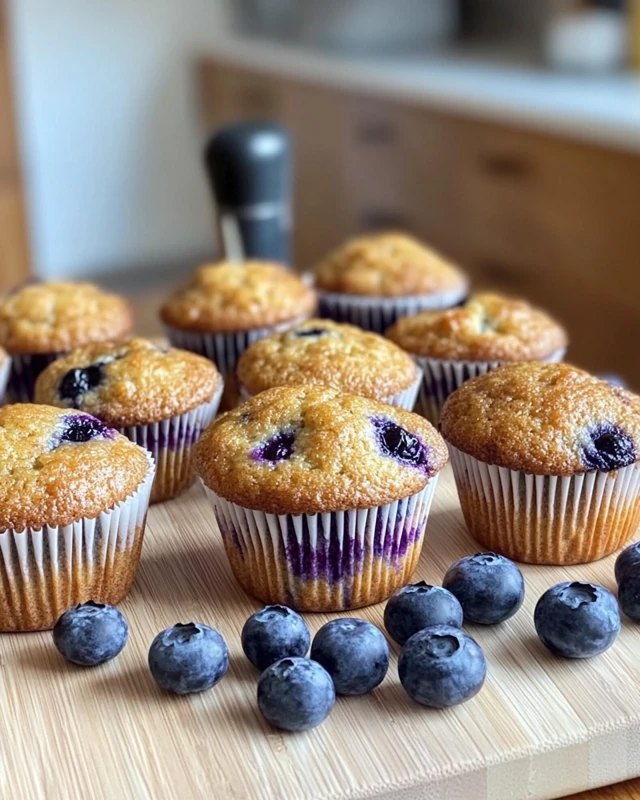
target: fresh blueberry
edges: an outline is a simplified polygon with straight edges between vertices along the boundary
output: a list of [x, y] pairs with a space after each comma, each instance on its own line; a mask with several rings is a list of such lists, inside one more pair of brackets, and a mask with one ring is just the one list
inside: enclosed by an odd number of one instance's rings
[[288, 656], [304, 657], [308, 651], [311, 637], [308, 627], [300, 615], [288, 607], [280, 605], [271, 605], [265, 607], [248, 618], [243, 627], [241, 637], [243, 651], [252, 664], [262, 671], [275, 662]]
[[387, 672], [389, 664], [389, 648], [383, 633], [374, 625], [362, 619], [356, 618], [339, 618], [331, 621], [322, 626], [314, 638], [311, 649], [311, 658], [321, 664], [330, 675], [334, 683], [336, 693], [343, 695], [360, 695], [369, 692], [381, 683]]
[[163, 689], [179, 694], [187, 694], [206, 690], [214, 686], [226, 674], [229, 664], [228, 648], [222, 636], [215, 630], [203, 624], [197, 623], [179, 623], [162, 631], [156, 636], [151, 645], [148, 656], [149, 668], [157, 684]]
[[428, 458], [427, 449], [418, 437], [390, 420], [372, 418], [372, 422], [380, 449], [384, 455], [394, 458], [404, 464], [428, 470]]
[[56, 647], [67, 660], [82, 666], [94, 666], [102, 664], [116, 657], [125, 646], [128, 638], [128, 624], [122, 613], [112, 606], [89, 601], [69, 609], [60, 616], [53, 629], [53, 640]]
[[306, 328], [304, 329], [300, 329], [295, 331], [295, 336], [299, 338], [308, 337], [317, 337], [323, 335], [327, 333], [326, 329], [322, 328]]
[[80, 403], [82, 396], [99, 385], [104, 377], [104, 372], [101, 366], [97, 365], [92, 365], [86, 368], [71, 369], [65, 374], [60, 382], [58, 392], [61, 399], [71, 401], [76, 405]]
[[626, 572], [637, 571], [640, 567], [640, 542], [635, 542], [621, 551], [616, 560], [615, 565], [615, 581], [619, 584], [623, 576]]
[[433, 586], [422, 581], [402, 587], [387, 602], [384, 613], [384, 622], [387, 632], [398, 644], [403, 645], [415, 633], [427, 627], [438, 625], [461, 627], [463, 623], [463, 612], [459, 601], [451, 592], [441, 586]]
[[538, 600], [534, 613], [535, 628], [542, 643], [554, 654], [569, 658], [585, 658], [597, 655], [608, 649], [614, 642], [620, 630], [621, 624], [617, 600], [609, 590], [597, 584], [565, 581], [550, 588]]
[[612, 471], [630, 465], [636, 461], [636, 448], [631, 436], [615, 425], [605, 423], [589, 431], [588, 439], [583, 447], [582, 457], [586, 470]]
[[629, 569], [625, 571], [620, 580], [618, 588], [618, 600], [620, 608], [628, 617], [635, 621], [640, 621], [640, 570], [636, 568], [633, 570]]
[[436, 625], [422, 630], [410, 637], [402, 649], [398, 664], [399, 677], [404, 688], [413, 699], [424, 705], [437, 708], [452, 706], [465, 702], [480, 691], [486, 677], [486, 660], [481, 647], [470, 637], [458, 628], [445, 625]]
[[295, 443], [295, 432], [291, 430], [286, 430], [278, 433], [273, 436], [268, 440], [255, 448], [252, 452], [253, 459], [274, 463], [289, 459], [293, 455]]
[[480, 553], [460, 559], [453, 564], [446, 572], [442, 585], [456, 596], [462, 607], [465, 620], [486, 625], [500, 623], [508, 619], [516, 613], [524, 600], [525, 588], [522, 573], [512, 561], [496, 553]]
[[318, 662], [297, 656], [279, 660], [267, 668], [259, 678], [257, 693], [258, 705], [262, 714], [270, 724], [277, 728], [289, 731], [299, 731], [311, 729], [323, 722], [331, 711], [335, 703], [335, 690], [332, 678]]

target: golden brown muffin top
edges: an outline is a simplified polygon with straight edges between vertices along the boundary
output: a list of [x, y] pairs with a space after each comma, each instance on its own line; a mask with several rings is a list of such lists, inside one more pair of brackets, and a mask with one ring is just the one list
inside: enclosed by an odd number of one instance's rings
[[104, 291], [90, 283], [55, 282], [26, 284], [12, 292], [0, 296], [0, 343], [11, 353], [34, 353], [65, 352], [92, 342], [124, 337], [132, 330], [133, 316], [130, 305], [124, 298]]
[[377, 334], [366, 332], [357, 327], [321, 319], [312, 319], [285, 332], [270, 335], [252, 344], [241, 357], [237, 366], [237, 372], [241, 385], [252, 395], [276, 386], [308, 384], [324, 384], [348, 392], [380, 400], [384, 400], [408, 388], [416, 379], [416, 368], [411, 358], [398, 347]]
[[442, 311], [427, 311], [401, 318], [386, 332], [386, 336], [407, 351], [416, 355], [434, 358], [474, 361], [522, 361], [543, 359], [567, 347], [566, 331], [552, 318], [523, 300], [492, 294], [478, 294], [471, 297], [464, 305]]
[[329, 292], [390, 297], [431, 294], [456, 290], [465, 291], [467, 282], [462, 272], [439, 254], [409, 236], [398, 233], [385, 233], [354, 238], [332, 253], [315, 270], [315, 280], [317, 288]]
[[29, 527], [37, 529], [45, 525], [66, 525], [82, 518], [94, 518], [134, 493], [149, 471], [149, 460], [145, 451], [95, 418], [77, 411], [70, 412], [47, 406], [28, 404], [17, 404], [0, 407], [0, 531], [12, 528], [19, 530]]
[[99, 418], [114, 428], [155, 422], [183, 414], [212, 399], [222, 380], [213, 363], [205, 358], [186, 351], [156, 344], [146, 339], [135, 338], [128, 341], [100, 343], [76, 350], [50, 364], [37, 378], [34, 401], [64, 408], [78, 408]]
[[276, 514], [316, 513], [368, 508], [386, 504], [419, 492], [445, 464], [448, 456], [444, 441], [428, 422], [415, 414], [372, 400], [340, 392], [333, 388], [317, 386], [296, 386], [270, 389], [220, 417], [209, 426], [194, 450], [194, 467], [207, 486], [227, 500], [248, 508]]
[[222, 262], [200, 267], [186, 285], [178, 289], [163, 305], [160, 312], [162, 320], [167, 324], [183, 330], [211, 332], [233, 332], [274, 325], [310, 315], [316, 307], [316, 293], [296, 275], [281, 265], [267, 262], [248, 261], [241, 264]]
[[539, 362], [524, 362], [500, 367], [465, 383], [448, 398], [442, 411], [441, 428], [445, 440], [460, 450], [483, 462], [531, 474], [568, 476], [592, 470], [611, 471], [637, 461], [640, 444], [640, 398], [568, 364], [551, 364]]

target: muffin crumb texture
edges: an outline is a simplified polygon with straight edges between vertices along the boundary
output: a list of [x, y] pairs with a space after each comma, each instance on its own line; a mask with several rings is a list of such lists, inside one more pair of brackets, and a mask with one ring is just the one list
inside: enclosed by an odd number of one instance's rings
[[568, 476], [593, 470], [610, 471], [629, 465], [637, 460], [640, 440], [640, 398], [625, 390], [611, 385], [571, 365], [527, 362], [501, 367], [466, 383], [448, 398], [442, 413], [441, 430], [446, 440], [464, 453], [486, 463], [530, 474]]
[[34, 353], [64, 352], [89, 343], [124, 337], [131, 331], [133, 324], [132, 310], [128, 302], [120, 296], [108, 293], [89, 283], [53, 282], [28, 284], [0, 297], [0, 344], [11, 353], [26, 354]]
[[21, 530], [27, 527], [38, 529], [47, 524], [54, 526], [67, 525], [84, 517], [93, 518], [134, 493], [143, 481], [149, 469], [149, 460], [143, 450], [93, 417], [78, 411], [67, 411], [40, 405], [15, 404], [0, 408], [0, 532], [9, 529]]
[[221, 382], [221, 377], [211, 361], [195, 354], [139, 338], [135, 338], [128, 341], [101, 343], [78, 349], [51, 364], [39, 377], [36, 384], [36, 402], [67, 408], [77, 408], [94, 415], [110, 425], [120, 427], [156, 422], [183, 414], [212, 399]]
[[461, 306], [442, 311], [426, 311], [401, 319], [385, 333], [389, 339], [412, 354], [436, 359], [478, 361], [522, 361], [544, 359], [567, 347], [567, 335], [562, 326], [545, 313], [523, 300], [491, 294], [477, 294]]
[[309, 316], [315, 308], [316, 300], [314, 291], [292, 272], [281, 265], [267, 262], [248, 261], [241, 264], [223, 262], [201, 266], [189, 282], [173, 294], [162, 307], [160, 314], [164, 323], [182, 330], [192, 331], [229, 333], [274, 325]]
[[316, 286], [323, 291], [358, 295], [395, 297], [413, 295], [425, 295], [466, 288], [466, 280], [462, 272], [439, 254], [411, 237], [398, 233], [386, 233], [360, 237], [351, 240], [335, 251], [317, 267], [315, 272]]
[[397, 346], [378, 335], [364, 331], [357, 327], [321, 319], [311, 319], [296, 328], [266, 337], [251, 345], [240, 359], [237, 370], [240, 383], [253, 395], [270, 388], [287, 385], [322, 384], [374, 399], [383, 400], [409, 387], [416, 380], [416, 369], [413, 360]]
[[298, 386], [271, 389], [258, 395], [240, 407], [221, 416], [209, 427], [195, 448], [195, 469], [208, 487], [225, 499], [247, 508], [278, 514], [309, 514], [379, 506], [407, 497], [421, 490], [448, 460], [447, 449], [441, 437], [428, 422], [414, 414], [372, 400], [343, 393], [328, 387]]

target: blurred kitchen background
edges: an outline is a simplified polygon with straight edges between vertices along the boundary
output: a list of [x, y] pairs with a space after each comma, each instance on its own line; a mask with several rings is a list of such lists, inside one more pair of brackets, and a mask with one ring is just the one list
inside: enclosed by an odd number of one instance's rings
[[[88, 277], [125, 292], [160, 292], [200, 261], [216, 256], [214, 211], [201, 160], [202, 141], [219, 125], [241, 118], [278, 120], [290, 128], [296, 142], [295, 267], [304, 270], [349, 235], [365, 230], [398, 228], [410, 231], [460, 261], [477, 285], [526, 296], [566, 322], [572, 337], [571, 359], [593, 370], [619, 372], [640, 389], [640, 363], [635, 352], [640, 327], [640, 0], [587, 2], [567, 0], [98, 0], [0, 0], [0, 289], [34, 275], [44, 278]], [[153, 303], [146, 324], [153, 328]]]

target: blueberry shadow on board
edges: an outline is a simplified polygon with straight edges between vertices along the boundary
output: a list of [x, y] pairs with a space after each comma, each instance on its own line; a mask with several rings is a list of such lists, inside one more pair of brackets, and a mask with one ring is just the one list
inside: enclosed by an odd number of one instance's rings
[[405, 719], [409, 716], [419, 716], [424, 717], [429, 714], [443, 713], [441, 709], [435, 709], [424, 706], [416, 702], [406, 693], [401, 684], [394, 665], [393, 672], [391, 669], [382, 683], [369, 695], [365, 695], [361, 698], [345, 698], [350, 702], [359, 699], [373, 701], [376, 716], [381, 716], [381, 721], [391, 722], [396, 716]]
[[21, 643], [20, 651], [8, 658], [12, 666], [16, 666], [25, 673], [33, 672], [61, 676], [66, 676], [74, 672], [80, 674], [85, 668], [67, 661], [58, 651], [53, 644], [51, 632], [29, 633], [12, 634], [26, 639], [24, 648]]
[[152, 677], [145, 659], [142, 663], [123, 669], [114, 670], [104, 673], [100, 680], [93, 683], [92, 690], [95, 694], [104, 695], [105, 699], [117, 697], [120, 701], [124, 701], [128, 707], [133, 708], [137, 705], [147, 706], [150, 702], [156, 702], [165, 698], [174, 698], [179, 701], [181, 697], [164, 691], [157, 686]]

